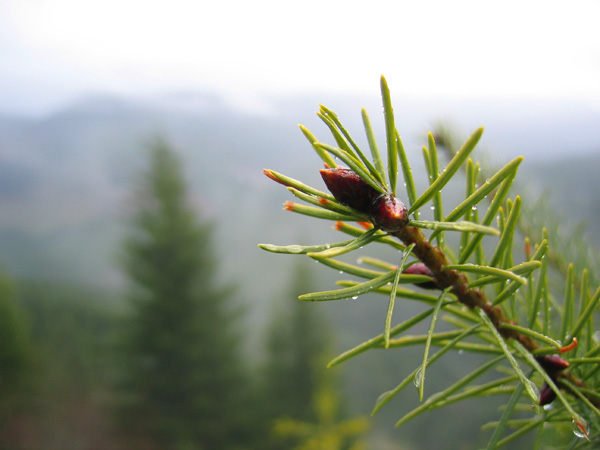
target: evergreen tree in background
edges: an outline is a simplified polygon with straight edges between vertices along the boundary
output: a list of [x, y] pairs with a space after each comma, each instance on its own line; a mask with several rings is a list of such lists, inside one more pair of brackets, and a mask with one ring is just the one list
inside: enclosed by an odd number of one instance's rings
[[[298, 300], [298, 295], [314, 284], [308, 266], [304, 264], [298, 264], [294, 269], [289, 291], [284, 298], [278, 301], [278, 306], [283, 305], [285, 309], [279, 309], [279, 313], [273, 316], [267, 338], [267, 359], [265, 366], [263, 379], [264, 387], [264, 396], [267, 406], [267, 428], [269, 433], [275, 420], [284, 417], [308, 422], [316, 420], [313, 399], [324, 375], [323, 355], [331, 346], [326, 331], [326, 321], [321, 317], [322, 311]], [[273, 448], [279, 448], [282, 442], [278, 441]]]
[[[4, 441], [4, 433], [9, 432], [5, 427], [10, 427], [11, 419], [18, 408], [24, 406], [25, 398], [31, 379], [30, 375], [33, 362], [34, 349], [26, 317], [15, 301], [12, 283], [4, 276], [0, 274], [0, 440]], [[0, 448], [4, 448], [4, 443], [0, 441]]]
[[124, 325], [126, 332], [123, 342], [123, 380], [124, 399], [120, 412], [121, 424], [127, 432], [142, 440], [144, 448], [176, 449], [187, 448], [201, 449], [242, 448], [245, 433], [242, 421], [245, 382], [238, 352], [238, 338], [233, 327], [235, 318], [227, 292], [215, 286], [215, 257], [211, 249], [212, 231], [209, 225], [198, 223], [194, 212], [186, 202], [186, 187], [178, 159], [165, 143], [159, 142], [151, 148], [149, 169], [139, 181], [138, 202], [129, 239], [124, 244], [124, 266], [132, 286], [130, 298], [131, 317]]

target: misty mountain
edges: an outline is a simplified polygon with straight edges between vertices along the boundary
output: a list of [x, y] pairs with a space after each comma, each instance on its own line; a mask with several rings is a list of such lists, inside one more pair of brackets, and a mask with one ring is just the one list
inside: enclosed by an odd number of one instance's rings
[[[252, 304], [252, 314], [260, 321], [272, 297], [284, 290], [291, 257], [268, 254], [256, 248], [259, 241], [278, 244], [336, 242], [347, 238], [331, 230], [329, 224], [282, 211], [282, 203], [293, 198], [284, 188], [263, 177], [262, 168], [271, 168], [315, 186], [323, 186], [318, 173], [321, 163], [296, 125], [301, 122], [319, 138], [331, 142], [327, 129], [314, 114], [320, 100], [335, 111], [359, 144], [368, 149], [362, 130], [360, 107], [367, 107], [382, 149], [386, 141], [378, 99], [321, 96], [316, 93], [304, 97], [265, 99], [259, 110], [250, 111], [209, 93], [182, 92], [141, 98], [94, 95], [41, 119], [0, 116], [0, 263], [15, 276], [75, 281], [114, 290], [122, 286], [119, 264], [119, 244], [126, 229], [129, 205], [132, 201], [132, 179], [145, 163], [145, 146], [153, 139], [165, 139], [181, 154], [191, 191], [190, 199], [202, 217], [214, 222], [216, 229], [215, 249], [219, 254], [223, 281], [235, 280], [239, 287], [239, 295]], [[396, 119], [421, 190], [425, 188], [426, 177], [419, 170], [425, 134], [445, 116], [458, 132], [466, 134], [482, 123], [487, 127], [479, 147], [493, 163], [502, 164], [521, 153], [527, 154], [518, 179], [521, 185], [538, 192], [549, 187], [559, 205], [568, 204], [581, 220], [588, 218], [594, 225], [600, 208], [594, 194], [597, 179], [594, 169], [600, 155], [600, 111], [595, 114], [583, 105], [544, 102], [532, 103], [399, 99], [396, 103]], [[455, 193], [445, 197], [453, 205], [464, 190], [458, 178]], [[326, 274], [322, 288], [331, 288], [336, 274]]]
[[[378, 99], [327, 97], [316, 93], [299, 98], [269, 98], [254, 112], [207, 93], [179, 93], [143, 98], [126, 98], [102, 95], [91, 96], [44, 118], [0, 117], [0, 263], [9, 273], [22, 278], [55, 280], [88, 285], [117, 293], [123, 285], [119, 268], [119, 244], [126, 230], [134, 177], [144, 167], [146, 145], [154, 139], [164, 139], [177, 150], [183, 161], [192, 203], [202, 218], [212, 221], [216, 230], [214, 245], [219, 257], [219, 272], [223, 282], [233, 281], [238, 287], [236, 296], [248, 307], [247, 338], [256, 343], [270, 308], [286, 291], [295, 259], [286, 255], [269, 254], [257, 248], [259, 241], [277, 244], [334, 242], [348, 239], [331, 229], [331, 224], [283, 211], [282, 202], [293, 199], [288, 191], [263, 176], [262, 168], [271, 168], [315, 186], [323, 186], [318, 173], [321, 163], [296, 125], [302, 122], [319, 138], [332, 143], [327, 130], [314, 113], [320, 101], [335, 111], [361, 147], [368, 148], [362, 130], [360, 107], [368, 108], [382, 150], [386, 142]], [[526, 156], [518, 180], [520, 185], [536, 194], [549, 188], [551, 201], [566, 214], [572, 213], [579, 221], [588, 218], [593, 236], [599, 236], [600, 205], [595, 193], [597, 183], [596, 168], [600, 162], [600, 114], [580, 105], [559, 103], [453, 102], [446, 100], [397, 99], [395, 115], [421, 192], [426, 182], [421, 163], [421, 147], [426, 141], [426, 132], [443, 121], [465, 136], [481, 124], [486, 126], [480, 150], [494, 163], [502, 164], [523, 152]], [[408, 369], [402, 365], [412, 354], [408, 348], [400, 359], [383, 357], [376, 351], [348, 363], [346, 382], [360, 413], [365, 413], [379, 394]], [[338, 346], [344, 349], [381, 332], [386, 306], [385, 299], [368, 297], [357, 301], [313, 305], [336, 321]], [[318, 289], [331, 289], [339, 275], [336, 271], [318, 271], [314, 265]], [[397, 402], [381, 419], [390, 427], [412, 397]], [[458, 176], [452, 191], [444, 194], [449, 206], [458, 202], [465, 185]], [[370, 254], [394, 261], [399, 254], [375, 247]], [[449, 377], [459, 369], [451, 365], [429, 376]], [[411, 429], [420, 436], [419, 427], [426, 431], [428, 424], [415, 421]], [[398, 317], [413, 304], [398, 305]], [[463, 359], [460, 370], [474, 361]]]
[[[303, 98], [267, 99], [258, 113], [243, 111], [213, 94], [184, 92], [144, 98], [127, 98], [103, 95], [91, 96], [42, 119], [1, 116], [0, 126], [0, 260], [8, 270], [19, 275], [69, 278], [118, 287], [117, 248], [127, 214], [131, 178], [143, 165], [145, 144], [157, 137], [168, 141], [180, 152], [192, 190], [192, 200], [204, 216], [217, 221], [221, 254], [226, 273], [238, 277], [257, 267], [256, 260], [268, 266], [272, 260], [261, 255], [254, 245], [259, 241], [286, 242], [301, 237], [307, 239], [323, 227], [311, 220], [298, 219], [309, 229], [290, 229], [294, 220], [281, 211], [281, 203], [291, 196], [261, 175], [265, 166], [320, 186], [317, 170], [320, 164], [296, 125], [301, 122], [318, 137], [330, 140], [327, 131], [314, 114], [319, 100], [334, 109], [360, 144], [365, 146], [359, 109], [366, 105], [383, 147], [385, 141], [378, 99], [307, 96]], [[420, 161], [420, 150], [427, 130], [449, 115], [459, 131], [468, 132], [483, 123], [487, 128], [480, 146], [499, 164], [521, 153], [528, 155], [521, 168], [540, 188], [550, 186], [563, 203], [571, 188], [576, 188], [584, 217], [599, 213], [593, 190], [595, 177], [590, 159], [598, 159], [600, 144], [600, 114], [582, 105], [546, 102], [519, 104], [506, 101], [493, 102], [399, 99], [396, 103], [396, 118], [411, 160]], [[567, 179], [566, 187], [556, 188], [562, 178]]]

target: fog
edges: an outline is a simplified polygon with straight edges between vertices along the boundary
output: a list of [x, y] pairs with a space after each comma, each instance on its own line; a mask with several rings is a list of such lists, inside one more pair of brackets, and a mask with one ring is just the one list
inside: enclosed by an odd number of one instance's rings
[[[326, 143], [334, 142], [315, 113], [321, 103], [334, 110], [360, 146], [367, 147], [360, 111], [366, 107], [382, 149], [386, 142], [379, 84], [383, 73], [391, 89], [397, 126], [421, 190], [426, 185], [421, 149], [427, 142], [427, 133], [446, 126], [461, 142], [480, 125], [486, 129], [473, 157], [497, 168], [518, 155], [525, 155], [515, 187], [534, 205], [545, 190], [556, 217], [565, 227], [587, 220], [590, 250], [597, 243], [600, 202], [595, 194], [600, 153], [600, 35], [595, 31], [600, 5], [586, 0], [565, 6], [562, 2], [395, 1], [365, 2], [170, 2], [168, 7], [136, 1], [75, 2], [70, 0], [10, 1], [0, 3], [0, 261], [3, 271], [16, 283], [19, 303], [32, 318], [33, 334], [46, 360], [38, 372], [50, 391], [67, 392], [83, 369], [85, 381], [70, 404], [45, 393], [40, 397], [54, 406], [31, 422], [32, 410], [25, 409], [24, 429], [60, 448], [95, 448], [90, 435], [110, 436], [109, 411], [105, 403], [115, 373], [96, 346], [115, 325], [112, 316], [126, 310], [129, 281], [122, 267], [123, 242], [130, 224], [136, 179], [145, 166], [148, 144], [163, 138], [181, 159], [190, 206], [201, 220], [213, 223], [217, 281], [237, 286], [232, 296], [242, 312], [241, 338], [244, 358], [253, 371], [260, 367], [267, 352], [264, 343], [267, 326], [293, 278], [295, 257], [268, 254], [256, 248], [259, 242], [314, 244], [346, 240], [324, 222], [294, 215], [281, 207], [291, 194], [262, 175], [267, 167], [323, 189], [317, 170], [323, 166], [296, 125], [303, 124]], [[392, 426], [415, 398], [409, 395], [372, 419], [369, 442], [377, 449], [438, 448], [451, 430], [464, 448], [476, 448], [481, 439], [447, 419], [448, 415], [470, 420], [496, 420], [494, 405], [482, 410], [462, 406], [397, 430]], [[349, 363], [341, 372], [340, 386], [349, 415], [368, 415], [379, 393], [394, 386], [414, 366], [398, 353], [381, 352]], [[385, 304], [363, 301], [313, 306], [330, 321], [333, 349], [340, 352], [382, 331]], [[332, 289], [339, 273], [319, 269], [314, 263], [315, 290]], [[433, 386], [475, 362], [464, 357], [458, 367], [450, 362], [431, 377]], [[94, 413], [72, 427], [55, 425], [52, 416], [58, 409], [65, 424], [87, 407]], [[452, 204], [464, 191], [464, 179], [459, 175], [446, 200]], [[394, 317], [413, 310], [405, 304]], [[429, 423], [441, 424], [433, 434]]]

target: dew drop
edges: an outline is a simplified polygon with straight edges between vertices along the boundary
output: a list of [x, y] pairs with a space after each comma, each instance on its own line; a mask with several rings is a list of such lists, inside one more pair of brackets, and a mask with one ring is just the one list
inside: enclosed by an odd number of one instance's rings
[[553, 409], [553, 403], [548, 403], [550, 404], [543, 405], [543, 409], [546, 411], [548, 411], [552, 409]]
[[330, 249], [331, 247], [331, 246], [328, 242], [325, 246], [326, 249]]
[[417, 389], [419, 389], [422, 383], [423, 380], [422, 365], [417, 371], [413, 379], [413, 383]]
[[593, 335], [593, 339], [597, 344], [600, 343], [600, 331], [596, 331]]
[[535, 383], [530, 380], [528, 380], [530, 387], [533, 391], [535, 395], [535, 396], [539, 401], [540, 396], [540, 392], [538, 387]]
[[358, 300], [359, 296], [357, 295], [355, 296], [354, 297], [353, 295], [352, 300]]
[[343, 274], [344, 273], [341, 269], [339, 272], [339, 274]]
[[458, 352], [459, 355], [463, 355], [464, 354], [464, 350], [462, 349], [461, 348]]
[[471, 209], [474, 211], [476, 211], [478, 208], [475, 204]]
[[431, 211], [432, 210], [435, 210], [435, 206], [430, 206]]
[[577, 420], [576, 422], [575, 418], [572, 422], [572, 430], [574, 435], [579, 438], [585, 438], [587, 439], [589, 435], [589, 425], [582, 419]]

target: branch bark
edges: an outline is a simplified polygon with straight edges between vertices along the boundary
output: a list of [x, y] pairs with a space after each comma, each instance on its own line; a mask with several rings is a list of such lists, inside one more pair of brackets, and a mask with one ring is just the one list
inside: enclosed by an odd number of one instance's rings
[[[414, 244], [413, 254], [431, 270], [440, 289], [451, 287], [451, 291], [461, 303], [472, 309], [479, 308], [485, 312], [501, 335], [506, 339], [514, 339], [518, 341], [528, 350], [533, 353], [540, 348], [532, 338], [512, 329], [501, 326], [506, 323], [515, 323], [507, 317], [499, 306], [494, 306], [488, 301], [484, 292], [475, 288], [469, 288], [466, 275], [453, 269], [444, 269], [450, 264], [446, 256], [440, 248], [431, 244], [420, 229], [412, 226], [405, 226], [399, 230], [388, 233], [399, 239], [407, 246]], [[548, 373], [560, 382], [559, 378], [565, 378], [574, 385], [580, 387], [586, 387], [585, 382], [566, 369], [555, 373]], [[586, 396], [595, 406], [600, 407], [600, 401], [596, 397]], [[563, 389], [570, 392], [569, 386], [562, 384]]]

